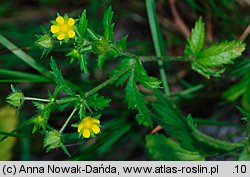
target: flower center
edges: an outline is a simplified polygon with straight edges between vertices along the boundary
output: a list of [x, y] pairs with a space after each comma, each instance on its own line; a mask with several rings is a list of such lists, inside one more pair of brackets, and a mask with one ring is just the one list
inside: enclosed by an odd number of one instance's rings
[[63, 24], [63, 26], [62, 24], [60, 30], [63, 32], [67, 32], [69, 29], [67, 24]]
[[84, 128], [89, 129], [91, 128], [93, 124], [91, 120], [85, 120], [83, 124], [84, 124]]

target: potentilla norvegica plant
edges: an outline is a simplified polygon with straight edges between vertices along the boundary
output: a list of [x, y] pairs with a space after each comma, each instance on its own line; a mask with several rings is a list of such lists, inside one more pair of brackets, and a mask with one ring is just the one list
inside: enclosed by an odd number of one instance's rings
[[[109, 106], [112, 98], [107, 98], [99, 94], [101, 89], [110, 84], [119, 87], [125, 84], [125, 98], [128, 104], [128, 108], [137, 111], [135, 118], [139, 125], [148, 127], [149, 131], [153, 126], [160, 125], [169, 136], [162, 134], [150, 134], [146, 136], [146, 147], [154, 159], [161, 160], [203, 160], [207, 157], [224, 154], [238, 150], [249, 153], [249, 132], [246, 136], [246, 139], [240, 142], [232, 143], [213, 138], [201, 132], [190, 114], [186, 118], [172, 100], [171, 102], [169, 99], [170, 94], [166, 75], [163, 66], [163, 62], [184, 60], [191, 62], [191, 68], [196, 72], [209, 79], [212, 77], [221, 77], [221, 74], [225, 72], [227, 64], [232, 64], [237, 57], [241, 56], [245, 48], [245, 44], [239, 41], [226, 41], [218, 43], [213, 43], [205, 48], [205, 25], [200, 17], [196, 23], [187, 42], [185, 49], [184, 56], [165, 56], [161, 43], [160, 33], [155, 14], [155, 7], [153, 0], [147, 0], [146, 3], [149, 19], [157, 56], [139, 56], [132, 53], [127, 50], [127, 35], [117, 41], [114, 38], [114, 23], [112, 22], [113, 12], [111, 6], [106, 10], [103, 20], [103, 34], [98, 34], [88, 26], [87, 14], [85, 9], [79, 18], [75, 19], [67, 15], [58, 15], [51, 23], [50, 27], [43, 35], [39, 35], [36, 43], [43, 51], [43, 56], [48, 56], [56, 44], [71, 46], [69, 51], [65, 57], [70, 58], [70, 63], [77, 62], [82, 73], [91, 75], [88, 66], [87, 55], [94, 54], [97, 58], [97, 65], [100, 70], [106, 69], [104, 63], [111, 59], [120, 60], [120, 64], [110, 71], [109, 79], [87, 91], [83, 90], [69, 81], [65, 80], [55, 58], [51, 57], [50, 61], [51, 75], [56, 85], [53, 93], [49, 93], [47, 98], [36, 98], [30, 97], [14, 86], [11, 86], [12, 92], [7, 98], [7, 102], [16, 107], [20, 108], [25, 101], [31, 101], [38, 110], [36, 115], [32, 118], [28, 120], [28, 124], [34, 124], [32, 133], [39, 132], [44, 136], [44, 146], [48, 152], [61, 147], [69, 157], [70, 154], [65, 146], [66, 142], [63, 137], [65, 129], [69, 126], [75, 127], [75, 132], [79, 132], [79, 138], [89, 139], [98, 136], [102, 133], [102, 116], [99, 112]], [[65, 120], [63, 126], [58, 130], [48, 124], [48, 120], [54, 118], [50, 116], [52, 112], [61, 111], [67, 108], [71, 108], [72, 112]], [[143, 65], [146, 61], [156, 61], [159, 65], [161, 79], [149, 76]], [[153, 90], [157, 101], [152, 103], [145, 100], [144, 95], [137, 87], [138, 83], [142, 84], [146, 89]], [[72, 117], [78, 115], [78, 123], [71, 123]], [[249, 117], [249, 113], [241, 109], [242, 113]], [[59, 92], [64, 92], [64, 97], [58, 97]], [[249, 119], [245, 117], [245, 121], [249, 123]]]

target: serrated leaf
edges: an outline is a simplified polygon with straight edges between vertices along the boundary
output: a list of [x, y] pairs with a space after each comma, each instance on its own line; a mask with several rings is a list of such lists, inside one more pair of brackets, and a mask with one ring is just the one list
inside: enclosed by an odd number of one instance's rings
[[240, 56], [245, 49], [245, 44], [239, 41], [231, 41], [227, 42], [223, 42], [214, 44], [211, 46], [207, 48], [206, 48], [199, 53], [196, 60], [197, 61], [202, 65], [205, 66], [212, 66], [210, 67], [217, 66], [221, 66], [225, 64], [232, 64], [234, 59]]
[[98, 57], [98, 68], [101, 69], [106, 58], [106, 56], [104, 55], [99, 54]]
[[33, 101], [32, 103], [33, 103], [36, 108], [40, 111], [42, 111], [45, 107], [46, 106], [42, 103]]
[[[110, 77], [114, 77], [118, 74], [124, 70], [135, 61], [132, 59], [123, 59], [117, 67], [110, 72]], [[114, 84], [117, 86], [123, 85], [124, 82], [128, 79], [131, 74], [131, 72], [127, 72], [124, 74], [115, 81]]]
[[60, 144], [62, 145], [60, 146], [64, 152], [68, 157], [72, 157], [71, 156], [69, 152], [64, 144]]
[[114, 23], [112, 23], [113, 13], [111, 6], [110, 6], [107, 11], [106, 11], [103, 19], [104, 33], [104, 37], [112, 42], [114, 42]]
[[192, 62], [192, 69], [193, 69], [198, 72], [202, 75], [208, 78], [210, 78], [210, 76], [219, 77], [225, 70], [224, 65], [227, 64], [232, 64], [234, 59], [240, 56], [245, 49], [245, 44], [244, 44], [239, 41], [232, 41], [228, 42], [223, 42], [214, 44], [208, 48], [204, 49], [197, 55], [196, 60]]
[[127, 49], [127, 41], [128, 35], [125, 36], [121, 39], [116, 42], [116, 44], [117, 48], [123, 51], [126, 51]]
[[201, 16], [197, 22], [196, 22], [195, 26], [192, 30], [190, 37], [189, 36], [188, 41], [185, 50], [185, 54], [187, 55], [191, 55], [195, 56], [200, 52], [204, 45], [205, 37], [205, 25], [202, 21], [202, 20]]
[[156, 90], [155, 94], [158, 100], [158, 102], [152, 104], [153, 108], [156, 112], [158, 116], [154, 115], [153, 117], [167, 132], [169, 134], [180, 142], [182, 147], [188, 150], [192, 151], [196, 151], [196, 149], [193, 144], [193, 139], [191, 136], [191, 131], [185, 119], [185, 118], [177, 107], [172, 103], [165, 98], [163, 96], [161, 92]]
[[86, 74], [88, 74], [87, 63], [87, 59], [85, 55], [86, 54], [80, 54], [79, 62], [81, 71], [82, 71]]
[[187, 150], [194, 152], [199, 152], [199, 154], [209, 156], [227, 152], [230, 152], [243, 147], [245, 145], [242, 143], [231, 143], [219, 140], [209, 136], [199, 131], [196, 126], [192, 123], [193, 121], [190, 114], [187, 119], [184, 117], [175, 105], [165, 98], [160, 92], [156, 92], [156, 95], [159, 101], [153, 104], [152, 105], [157, 114], [157, 117], [155, 114], [154, 118], [158, 123], [158, 124], [162, 126], [168, 134], [169, 134], [179, 142], [181, 147]]
[[101, 36], [96, 33], [92, 30], [88, 28], [87, 29], [87, 33], [89, 37], [93, 40], [97, 41], [100, 37], [101, 39]]
[[161, 80], [160, 82], [157, 78], [146, 76], [148, 75], [137, 75], [136, 77], [137, 81], [141, 83], [144, 87], [151, 90], [155, 89], [160, 88]]
[[50, 114], [51, 113], [54, 106], [52, 103], [49, 103], [45, 105], [44, 110], [41, 111], [43, 112], [41, 112], [46, 121], [47, 122], [49, 118]]
[[55, 90], [54, 88], [53, 98], [56, 99], [57, 96], [61, 90], [61, 87], [60, 86], [56, 86]]
[[51, 56], [50, 65], [52, 70], [51, 73], [55, 82], [59, 85], [64, 92], [72, 95], [74, 94], [74, 91], [70, 88], [68, 86], [62, 76], [62, 74], [57, 65], [54, 59]]
[[146, 71], [142, 65], [142, 63], [138, 61], [136, 66], [135, 69], [135, 74], [136, 80], [142, 84], [145, 88], [152, 90], [158, 88], [160, 88], [161, 81], [160, 81], [156, 78], [148, 76], [147, 72]]
[[82, 36], [80, 37], [84, 37], [87, 29], [88, 21], [86, 17], [86, 11], [85, 9], [82, 13], [82, 14], [79, 20], [79, 34]]
[[126, 87], [126, 100], [128, 103], [128, 108], [138, 110], [139, 113], [138, 113], [136, 117], [137, 121], [139, 124], [143, 124], [145, 126], [152, 126], [152, 121], [150, 117], [150, 111], [146, 105], [146, 103], [138, 89], [135, 82], [134, 75], [133, 73], [132, 73]]
[[111, 100], [112, 99], [106, 98], [103, 96], [98, 96], [98, 94], [93, 94], [95, 95], [90, 96], [86, 98], [85, 98], [87, 103], [89, 107], [93, 107], [95, 111], [101, 110], [106, 107], [108, 107]]
[[205, 77], [209, 79], [210, 79], [210, 76], [216, 77], [220, 77], [223, 72], [224, 72], [226, 68], [222, 68], [210, 67], [209, 66], [205, 67], [197, 62], [192, 62], [192, 69], [194, 70]]
[[146, 138], [146, 146], [149, 152], [155, 160], [166, 160], [170, 161], [179, 160], [204, 160], [204, 156], [201, 156], [199, 153], [195, 152], [188, 151], [184, 149], [176, 142], [164, 136], [159, 134], [154, 134], [156, 135], [148, 135]]

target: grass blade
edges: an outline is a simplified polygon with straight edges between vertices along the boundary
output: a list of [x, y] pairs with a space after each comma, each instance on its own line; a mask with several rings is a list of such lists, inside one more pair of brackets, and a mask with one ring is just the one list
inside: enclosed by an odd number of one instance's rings
[[21, 134], [17, 134], [8, 132], [4, 132], [0, 131], [0, 135], [5, 135], [3, 136], [10, 137], [23, 138], [32, 138], [32, 136]]
[[[160, 29], [156, 14], [156, 9], [154, 0], [146, 0], [146, 6], [149, 22], [152, 36], [154, 44], [155, 52], [156, 52], [156, 56], [159, 57], [166, 55], [166, 52], [163, 39], [161, 33], [160, 34]], [[168, 97], [170, 93], [166, 75], [165, 72], [165, 70], [163, 66], [163, 61], [159, 60], [158, 59], [158, 63], [160, 70], [160, 74], [162, 81], [165, 93]]]
[[51, 78], [50, 72], [46, 68], [42, 66], [33, 58], [27, 54], [22, 50], [20, 49], [15, 45], [7, 39], [2, 35], [0, 33], [0, 44], [1, 44], [8, 49], [19, 58], [33, 68], [43, 75], [48, 78]]
[[[18, 80], [22, 81], [21, 80], [29, 82], [50, 82], [46, 77], [38, 75], [22, 72], [11, 70], [4, 69], [0, 69], [0, 75], [3, 76], [7, 76], [7, 79], [11, 81], [12, 82], [14, 82], [10, 80], [14, 79], [12, 80], [17, 80], [18, 82]], [[4, 80], [0, 80], [0, 82], [2, 81]], [[6, 79], [5, 81], [7, 81]]]

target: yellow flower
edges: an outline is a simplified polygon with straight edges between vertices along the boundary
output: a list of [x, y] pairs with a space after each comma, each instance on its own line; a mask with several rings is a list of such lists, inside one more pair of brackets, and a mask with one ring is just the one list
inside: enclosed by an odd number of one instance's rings
[[80, 123], [78, 126], [78, 133], [84, 137], [85, 138], [90, 138], [90, 136], [96, 134], [100, 133], [100, 121], [98, 119], [89, 117], [85, 117]]
[[50, 30], [58, 40], [63, 40], [67, 41], [70, 39], [68, 38], [73, 38], [75, 37], [75, 33], [74, 28], [75, 20], [72, 18], [68, 18], [67, 16], [61, 17], [63, 16], [58, 16], [56, 19], [56, 21], [54, 21], [52, 27], [51, 25]]

